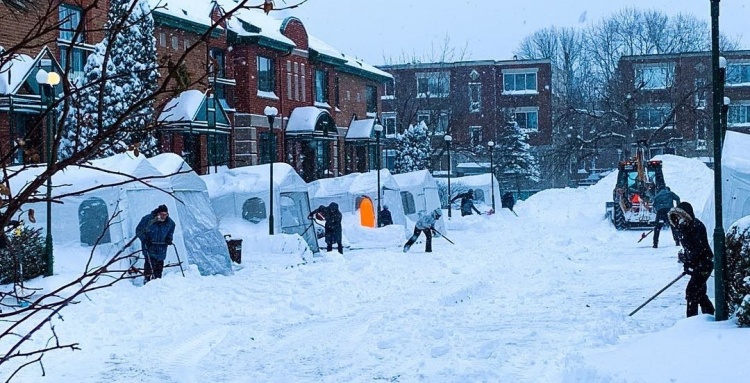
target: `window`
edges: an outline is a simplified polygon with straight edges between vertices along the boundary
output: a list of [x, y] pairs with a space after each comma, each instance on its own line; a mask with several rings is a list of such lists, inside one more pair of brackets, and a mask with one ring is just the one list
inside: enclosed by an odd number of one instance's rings
[[301, 64], [301, 101], [306, 102], [306, 79], [305, 64]]
[[537, 93], [537, 73], [536, 69], [529, 69], [519, 70], [516, 69], [512, 70], [503, 70], [503, 94], [520, 94]]
[[392, 135], [396, 134], [396, 112], [385, 112], [387, 113], [382, 113], [381, 117], [383, 122], [384, 132], [385, 136]]
[[512, 116], [520, 129], [525, 132], [538, 131], [538, 108], [534, 107], [529, 107], [527, 108], [518, 108], [513, 111]]
[[83, 30], [76, 37], [76, 32], [80, 25], [81, 19], [81, 10], [72, 6], [61, 4], [58, 11], [60, 23], [59, 32], [60, 30], [59, 39], [69, 42], [73, 42], [75, 36], [75, 41], [80, 43], [85, 42]]
[[264, 201], [260, 198], [254, 197], [247, 200], [243, 203], [242, 218], [248, 221], [256, 224], [266, 219], [266, 210]]
[[669, 107], [665, 106], [656, 106], [652, 105], [639, 108], [635, 110], [636, 126], [637, 128], [648, 129], [657, 129], [664, 125], [670, 112]]
[[214, 76], [218, 78], [225, 78], [225, 54], [223, 50], [216, 48], [209, 50], [209, 54], [211, 58], [211, 63], [209, 69]]
[[320, 103], [327, 103], [328, 99], [328, 73], [323, 70], [315, 70], [315, 102]]
[[335, 106], [337, 106], [337, 108], [340, 104], [340, 79], [337, 75], [335, 78], [335, 96], [334, 94], [335, 102]]
[[184, 40], [183, 41], [183, 48], [186, 52], [189, 48], [191, 44], [190, 41], [191, 40], [186, 39]]
[[482, 127], [480, 126], [469, 126], [469, 131], [471, 143], [472, 146], [482, 145], [483, 140], [481, 139], [483, 138], [482, 133]]
[[292, 66], [290, 60], [286, 60], [286, 68], [287, 74], [286, 72], [287, 90], [287, 96], [288, 100], [292, 100], [293, 98], [292, 91], [292, 87], [293, 79], [291, 70]]
[[384, 84], [384, 93], [382, 97], [384, 99], [391, 99], [395, 98], [395, 80], [390, 80], [392, 81], [386, 82]]
[[481, 83], [469, 83], [469, 113], [476, 113], [480, 112], [481, 108]]
[[696, 109], [705, 109], [707, 104], [707, 82], [705, 78], [697, 78], [695, 81], [695, 92], [694, 101]]
[[731, 85], [750, 85], [750, 63], [744, 63], [740, 64], [727, 64], [726, 80], [726, 84]]
[[93, 246], [97, 244], [111, 243], [108, 221], [110, 217], [108, 211], [107, 204], [100, 198], [93, 197], [85, 200], [81, 203], [78, 210], [78, 214], [80, 234], [80, 242], [85, 245]]
[[475, 201], [484, 203], [485, 202], [485, 198], [484, 191], [481, 189], [478, 188], [474, 189], [474, 196], [473, 200]]
[[401, 194], [403, 208], [406, 215], [415, 214], [416, 210], [414, 198], [413, 194], [407, 191], [402, 191]]
[[449, 121], [449, 113], [445, 111], [417, 111], [417, 122], [424, 122], [427, 126], [429, 128], [433, 129], [435, 134], [443, 134], [447, 132]]
[[262, 56], [258, 56], [257, 65], [258, 92], [274, 92], [274, 71], [273, 60], [269, 58]]
[[450, 72], [430, 72], [426, 73], [416, 73], [417, 85], [417, 98], [441, 97], [445, 97], [449, 96], [450, 90]]
[[171, 40], [172, 48], [173, 50], [177, 50], [179, 47], [179, 40], [177, 36], [172, 36]]
[[696, 124], [696, 150], [707, 150], [708, 123], [705, 119], [699, 118]]
[[82, 29], [76, 36], [76, 32], [80, 26], [81, 18], [81, 10], [72, 6], [60, 4], [58, 13], [60, 21], [59, 36], [61, 42], [58, 47], [60, 52], [60, 63], [63, 68], [70, 68], [70, 80], [75, 81], [83, 78], [83, 72], [87, 57], [89, 52], [80, 45], [85, 41], [85, 35]]
[[166, 47], [166, 35], [164, 32], [160, 32], [159, 35], [159, 45], [163, 47]]
[[674, 64], [667, 63], [665, 64], [653, 64], [636, 66], [635, 71], [635, 85], [637, 88], [650, 89], [665, 89], [672, 86], [674, 78]]
[[377, 102], [378, 98], [377, 91], [377, 87], [369, 85], [367, 85], [365, 89], [366, 101], [366, 111], [369, 113], [377, 113], [378, 109], [378, 104]]
[[744, 103], [733, 103], [729, 105], [727, 117], [727, 124], [730, 126], [750, 126], [750, 103], [742, 104]]

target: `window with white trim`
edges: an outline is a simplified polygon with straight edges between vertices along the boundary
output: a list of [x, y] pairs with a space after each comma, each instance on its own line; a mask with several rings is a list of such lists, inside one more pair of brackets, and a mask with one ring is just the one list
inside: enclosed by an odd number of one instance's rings
[[426, 110], [422, 110], [417, 112], [417, 122], [425, 122], [428, 128], [432, 129], [436, 134], [445, 134], [447, 131], [449, 120], [449, 113], [445, 111]]
[[473, 146], [482, 145], [483, 139], [482, 131], [482, 127], [480, 126], [471, 126], [470, 125], [469, 130], [471, 145]]
[[503, 94], [532, 94], [538, 92], [537, 83], [537, 72], [536, 68], [529, 68], [527, 69], [521, 69], [503, 70]]
[[706, 119], [699, 118], [696, 123], [696, 150], [706, 150], [707, 148], [708, 124]]
[[534, 132], [538, 131], [538, 107], [522, 107], [520, 108], [516, 108], [511, 111], [511, 115], [514, 120], [517, 124], [520, 129], [524, 132]]
[[446, 72], [430, 72], [416, 73], [417, 87], [417, 98], [443, 97], [448, 97], [450, 93], [450, 72], [444, 71]]
[[383, 96], [381, 96], [381, 99], [394, 99], [395, 97], [395, 79], [391, 79], [390, 81], [386, 81], [384, 84], [383, 91]]
[[694, 101], [696, 109], [705, 109], [707, 105], [707, 80], [704, 78], [695, 78], [695, 90]]
[[328, 74], [325, 70], [315, 69], [315, 102], [320, 103], [328, 103]]
[[397, 133], [396, 128], [396, 112], [385, 112], [381, 114], [381, 115], [385, 136], [394, 135]]
[[64, 4], [60, 4], [58, 11], [59, 20], [60, 24], [59, 29], [59, 42], [58, 46], [60, 53], [60, 65], [64, 68], [70, 67], [69, 77], [71, 81], [82, 79], [84, 75], [83, 70], [90, 51], [83, 46], [85, 39], [85, 30], [78, 31], [82, 17], [82, 9]]
[[726, 79], [725, 84], [732, 86], [737, 86], [741, 85], [750, 86], [750, 63], [736, 63], [732, 64], [727, 64]]
[[481, 110], [481, 83], [471, 82], [468, 84], [469, 90], [469, 113], [479, 113]]
[[657, 64], [652, 64], [636, 65], [635, 70], [635, 87], [645, 89], [665, 89], [672, 86], [674, 82], [675, 67], [673, 63], [659, 63]]
[[635, 111], [636, 127], [640, 129], [658, 129], [664, 125], [671, 111], [669, 106], [657, 105], [646, 105], [638, 108]]
[[177, 36], [172, 36], [171, 41], [172, 49], [175, 50], [179, 49], [179, 40]]
[[746, 127], [750, 126], [750, 101], [745, 101], [735, 102], [733, 101], [729, 106], [727, 117], [727, 125], [731, 126], [740, 127]]

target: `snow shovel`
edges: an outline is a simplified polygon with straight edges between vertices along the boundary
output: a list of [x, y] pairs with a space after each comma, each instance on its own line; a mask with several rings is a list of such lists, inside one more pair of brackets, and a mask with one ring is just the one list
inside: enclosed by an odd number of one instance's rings
[[446, 237], [441, 233], [435, 229], [433, 227], [432, 231], [433, 231], [439, 235], [441, 237], [445, 239], [450, 243], [455, 245], [455, 243], [451, 241], [451, 240]]
[[675, 283], [684, 276], [687, 275], [684, 271], [678, 277], [673, 280], [663, 288], [645, 302], [638, 307], [632, 312], [627, 316], [632, 316], [642, 308], [649, 303], [659, 295]]
[[641, 234], [641, 238], [638, 240], [638, 244], [639, 243], [644, 239], [655, 230], [653, 229], [650, 230]]
[[518, 214], [512, 209], [508, 209], [517, 217], [518, 217]]
[[179, 253], [174, 243], [172, 243], [173, 248], [174, 248], [180, 269], [183, 277], [185, 277], [184, 270], [182, 266], [182, 262], [179, 256]]

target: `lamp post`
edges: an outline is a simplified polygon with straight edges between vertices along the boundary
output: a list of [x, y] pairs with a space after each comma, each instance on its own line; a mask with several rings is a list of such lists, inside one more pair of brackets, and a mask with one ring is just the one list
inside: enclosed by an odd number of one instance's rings
[[273, 176], [274, 150], [275, 145], [273, 128], [275, 117], [278, 113], [277, 108], [268, 106], [265, 106], [264, 113], [268, 119], [269, 129], [268, 143], [269, 161], [269, 233], [270, 235], [274, 235], [273, 192], [273, 185], [274, 187]]
[[[377, 189], [378, 187], [377, 204], [378, 220], [379, 220], [381, 209], [381, 195], [380, 178], [381, 162], [380, 139], [381, 134], [383, 130], [383, 126], [380, 124], [375, 124], [374, 128], [376, 136], [376, 142], [377, 164]], [[380, 222], [378, 222], [378, 227], [380, 227]]]
[[722, 321], [727, 319], [727, 313], [724, 276], [724, 266], [725, 234], [723, 229], [721, 156], [722, 140], [722, 123], [721, 118], [723, 103], [724, 74], [726, 66], [726, 59], [719, 57], [719, 0], [711, 0], [711, 28], [713, 87], [712, 91], [713, 99], [712, 113], [713, 123], [714, 184], [715, 210], [715, 227], [713, 235], [714, 243], [715, 302], [716, 306], [715, 320]]
[[[54, 86], [58, 84], [61, 80], [60, 75], [53, 71], [49, 73], [43, 69], [39, 69], [35, 77], [37, 81], [41, 85], [45, 85], [44, 91], [50, 93], [46, 99], [47, 103], [46, 142], [45, 147], [46, 151], [47, 169], [49, 170], [53, 163], [52, 143], [53, 137], [53, 129], [54, 119], [52, 115], [54, 111], [53, 107], [54, 103]], [[51, 230], [52, 211], [51, 190], [51, 181], [52, 175], [50, 172], [46, 181], [46, 227], [45, 250], [45, 269], [44, 276], [53, 276], [53, 242]]]
[[722, 117], [722, 134], [721, 138], [722, 142], [722, 147], [723, 145], [723, 141], [724, 141], [727, 128], [728, 124], [728, 110], [731, 103], [731, 99], [728, 97], [724, 96], [723, 98]]
[[489, 148], [490, 155], [490, 159], [491, 163], [490, 164], [491, 186], [491, 197], [492, 207], [493, 211], [495, 211], [495, 207], [494, 184], [494, 170], [493, 153], [495, 144], [494, 141], [489, 141], [487, 144]]
[[452, 137], [450, 135], [446, 134], [444, 138], [446, 145], [449, 165], [448, 163], [448, 180], [447, 184], [448, 188], [448, 218], [450, 219], [452, 215], [451, 192], [451, 174], [452, 170], [451, 151], [450, 153]]

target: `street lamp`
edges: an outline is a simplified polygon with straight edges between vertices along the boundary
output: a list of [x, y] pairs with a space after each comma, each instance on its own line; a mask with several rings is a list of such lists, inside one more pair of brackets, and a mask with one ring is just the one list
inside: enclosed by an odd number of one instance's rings
[[489, 141], [487, 144], [489, 148], [490, 156], [491, 163], [490, 163], [491, 185], [491, 195], [492, 207], [493, 211], [495, 211], [495, 207], [494, 184], [494, 170], [493, 153], [495, 144], [493, 141]]
[[[60, 83], [60, 75], [53, 71], [49, 73], [43, 69], [39, 69], [35, 77], [37, 81], [40, 85], [46, 85], [45, 92], [49, 91], [49, 97], [46, 98], [47, 103], [46, 142], [46, 151], [47, 169], [49, 170], [53, 163], [52, 143], [53, 137], [53, 132], [52, 127], [55, 122], [52, 116], [54, 112], [53, 108], [55, 95], [54, 86]], [[44, 276], [53, 276], [53, 243], [51, 229], [52, 212], [51, 189], [51, 182], [52, 174], [48, 172], [48, 177], [46, 181], [46, 227], [45, 250], [45, 269]]]
[[712, 91], [713, 99], [712, 113], [713, 123], [714, 186], [715, 208], [714, 251], [715, 297], [716, 308], [715, 320], [722, 321], [728, 319], [726, 303], [724, 275], [724, 264], [725, 236], [722, 219], [722, 171], [721, 166], [722, 128], [721, 117], [723, 105], [724, 76], [726, 65], [726, 59], [719, 57], [719, 0], [711, 0], [711, 27], [713, 87]]
[[450, 135], [446, 134], [444, 138], [446, 145], [447, 152], [448, 158], [448, 183], [447, 181], [448, 189], [448, 218], [450, 219], [452, 215], [452, 210], [451, 197], [452, 199], [451, 190], [451, 174], [452, 170], [451, 153], [450, 151], [452, 138]]
[[722, 117], [722, 138], [721, 136], [722, 144], [723, 147], [723, 141], [724, 141], [727, 128], [728, 124], [728, 110], [731, 103], [731, 99], [728, 97], [724, 96], [723, 98]]
[[276, 107], [265, 106], [264, 113], [268, 119], [269, 129], [268, 143], [269, 161], [269, 170], [270, 168], [269, 180], [269, 234], [274, 235], [273, 194], [273, 174], [274, 152], [274, 148], [275, 146], [273, 129], [275, 116], [279, 113]]
[[[381, 197], [380, 178], [381, 162], [380, 139], [381, 134], [383, 130], [383, 126], [380, 124], [375, 124], [374, 128], [376, 135], [376, 142], [377, 164], [377, 184], [378, 192], [377, 199], [377, 203], [378, 221], [380, 217], [381, 207]], [[380, 227], [380, 222], [378, 222], [378, 227]]]

